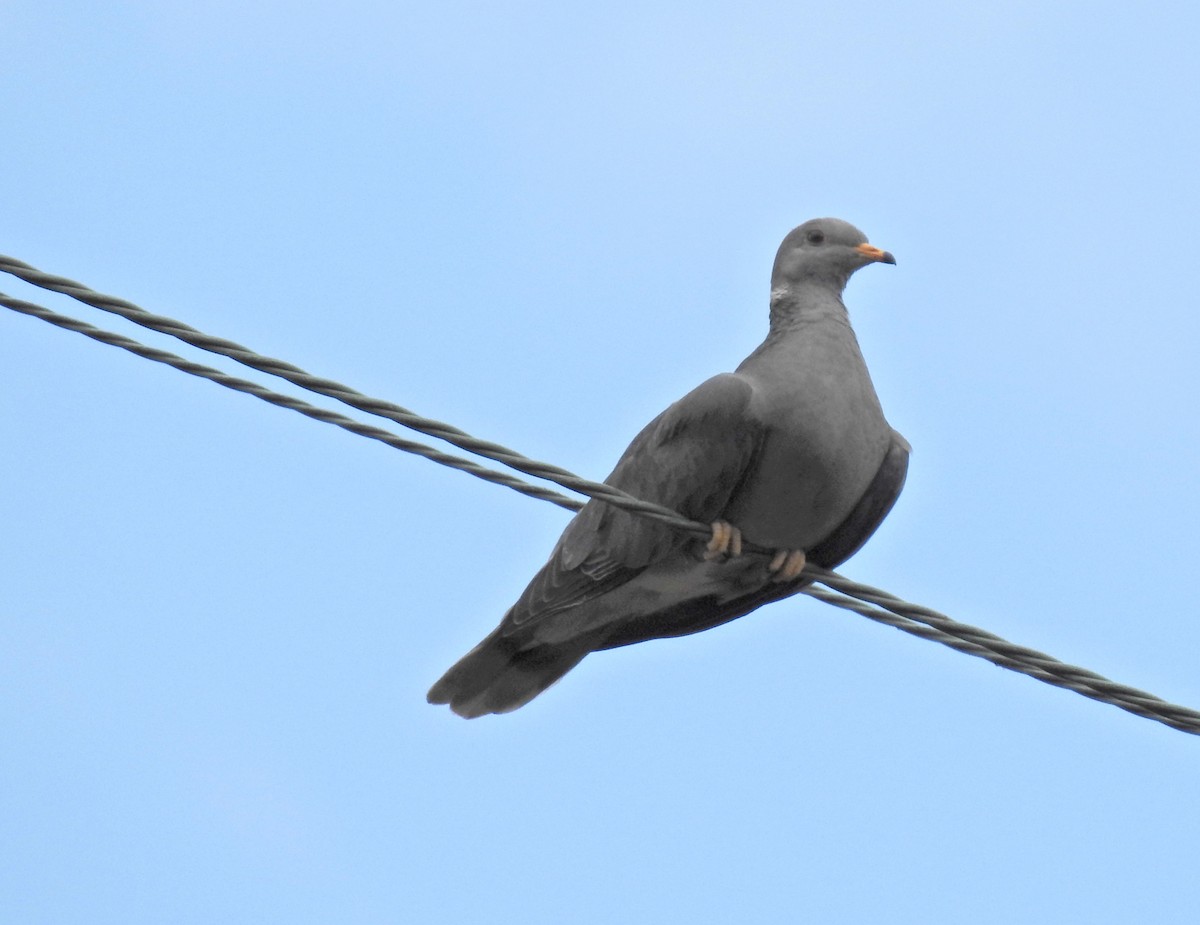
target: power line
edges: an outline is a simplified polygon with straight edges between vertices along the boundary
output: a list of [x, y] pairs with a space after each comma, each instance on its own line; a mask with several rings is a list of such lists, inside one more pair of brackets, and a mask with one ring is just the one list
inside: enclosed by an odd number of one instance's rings
[[315, 406], [302, 400], [273, 391], [261, 385], [186, 359], [167, 351], [147, 346], [125, 336], [100, 329], [85, 322], [63, 315], [41, 306], [0, 293], [0, 304], [15, 311], [84, 335], [94, 340], [123, 349], [140, 357], [162, 363], [189, 374], [255, 397], [322, 422], [332, 424], [351, 432], [512, 489], [528, 496], [547, 501], [575, 512], [583, 506], [581, 502], [544, 487], [533, 485], [508, 474], [487, 468], [469, 460], [445, 453], [421, 443], [404, 439], [382, 428], [362, 423], [339, 413]]
[[851, 581], [839, 574], [812, 567], [814, 578], [837, 592], [811, 585], [803, 590], [807, 595], [917, 636], [935, 641], [961, 652], [982, 658], [997, 665], [1161, 723], [1184, 732], [1200, 735], [1200, 711], [1174, 704], [1141, 690], [1115, 682], [1097, 673], [1059, 660], [1039, 651], [1010, 642], [983, 629], [962, 623], [929, 608], [907, 602], [874, 588]]
[[209, 335], [177, 320], [154, 314], [124, 299], [100, 293], [70, 279], [45, 273], [15, 258], [0, 255], [0, 270], [41, 288], [67, 295], [83, 303], [117, 315], [143, 327], [171, 336], [206, 351], [232, 359], [245, 366], [286, 380], [306, 390], [329, 397], [359, 410], [391, 420], [417, 432], [443, 440], [468, 452], [500, 463], [531, 476], [553, 482], [571, 490], [609, 502], [680, 529], [707, 536], [710, 531], [708, 525], [698, 526], [668, 508], [636, 498], [609, 485], [584, 479], [558, 466], [532, 459], [499, 444], [477, 438], [449, 424], [422, 416], [390, 401], [368, 396], [334, 380], [316, 376], [288, 362], [262, 355], [230, 340]]
[[[710, 527], [687, 519], [669, 509], [637, 499], [607, 485], [583, 479], [564, 469], [531, 459], [495, 443], [483, 441], [445, 423], [425, 418], [390, 402], [372, 398], [332, 380], [316, 377], [293, 365], [257, 354], [231, 341], [212, 337], [176, 320], [152, 314], [124, 300], [101, 294], [73, 281], [45, 274], [22, 262], [0, 255], [0, 269], [42, 288], [63, 293], [85, 303], [125, 317], [146, 328], [166, 334], [372, 414], [379, 415], [482, 456], [597, 499], [702, 536], [710, 535]], [[804, 575], [829, 587], [810, 585], [800, 590], [814, 598], [1048, 683], [1192, 734], [1200, 735], [1200, 713], [1006, 640], [980, 628], [964, 624], [938, 612], [809, 564]], [[257, 398], [528, 495], [574, 511], [583, 506], [580, 501], [467, 460], [264, 387], [23, 300], [0, 294], [0, 305]], [[773, 550], [747, 545], [748, 550], [771, 554]]]

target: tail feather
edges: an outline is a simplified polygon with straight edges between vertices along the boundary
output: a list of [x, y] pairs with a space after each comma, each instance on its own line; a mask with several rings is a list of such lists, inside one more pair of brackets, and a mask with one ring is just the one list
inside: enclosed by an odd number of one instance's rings
[[536, 645], [523, 648], [519, 642], [503, 635], [498, 628], [456, 663], [430, 689], [426, 699], [433, 704], [448, 704], [455, 713], [466, 718], [475, 718], [486, 714], [511, 712], [525, 705], [575, 667], [592, 649], [590, 642], [579, 641], [568, 645]]

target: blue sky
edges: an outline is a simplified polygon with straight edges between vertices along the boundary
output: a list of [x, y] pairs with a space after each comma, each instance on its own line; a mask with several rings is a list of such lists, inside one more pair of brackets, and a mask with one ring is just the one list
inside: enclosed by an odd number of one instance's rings
[[[1197, 114], [1196, 8], [1182, 3], [844, 4], [514, 4], [50, 3], [3, 2], [5, 116], [0, 251], [592, 477], [602, 477], [641, 424], [707, 376], [733, 367], [764, 335], [770, 262], [782, 235], [810, 216], [848, 218], [899, 261], [858, 274], [846, 298], [887, 415], [915, 446], [907, 489], [887, 523], [843, 573], [1178, 702], [1200, 706], [1200, 627], [1192, 595], [1200, 515]], [[496, 623], [553, 546], [564, 512], [8, 312], [0, 312], [0, 895], [0, 920], [18, 922], [829, 922], [1194, 921], [1200, 824], [1196, 739], [799, 597], [702, 635], [597, 654], [522, 712], [468, 723], [423, 702], [428, 684]], [[179, 352], [181, 345], [4, 277], [0, 288]]]

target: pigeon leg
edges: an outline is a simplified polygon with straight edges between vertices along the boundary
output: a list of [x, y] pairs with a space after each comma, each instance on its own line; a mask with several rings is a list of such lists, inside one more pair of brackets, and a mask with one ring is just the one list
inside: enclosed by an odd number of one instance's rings
[[725, 521], [716, 521], [711, 524], [712, 536], [705, 548], [704, 559], [708, 561], [728, 555], [732, 557], [740, 556], [742, 551], [742, 539], [741, 530]]
[[804, 568], [807, 560], [803, 550], [790, 550], [782, 549], [776, 552], [767, 568], [772, 575], [772, 580], [778, 582], [785, 582], [792, 581], [800, 575]]

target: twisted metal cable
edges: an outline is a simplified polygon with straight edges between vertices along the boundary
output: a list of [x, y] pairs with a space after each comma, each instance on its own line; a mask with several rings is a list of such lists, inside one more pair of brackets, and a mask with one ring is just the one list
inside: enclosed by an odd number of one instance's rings
[[[1200, 713], [1006, 640], [980, 628], [960, 623], [930, 608], [912, 604], [879, 589], [858, 583], [809, 563], [804, 576], [835, 590], [809, 585], [799, 590], [817, 599], [1000, 666], [1192, 734], [1200, 735]], [[567, 470], [532, 460], [496, 444], [480, 441], [449, 425], [425, 419], [389, 402], [372, 399], [331, 380], [318, 379], [287, 363], [262, 357], [234, 343], [205, 335], [175, 320], [151, 314], [123, 300], [103, 296], [67, 279], [50, 276], [11, 258], [0, 256], [0, 268], [44, 288], [69, 294], [88, 304], [107, 301], [109, 310], [147, 327], [179, 338], [356, 407], [380, 415], [473, 452], [477, 445], [488, 449], [483, 455], [603, 501], [706, 537], [711, 527], [689, 520], [668, 509], [635, 498], [606, 485], [579, 478]], [[574, 511], [583, 506], [580, 501], [440, 451], [250, 382], [30, 303], [0, 293], [0, 305], [269, 402], [534, 497]], [[746, 543], [746, 550], [767, 553], [774, 551]]]
[[118, 347], [143, 358], [159, 362], [194, 376], [206, 379], [236, 391], [242, 392], [324, 423], [332, 424], [351, 432], [512, 489], [528, 496], [549, 502], [573, 511], [583, 506], [581, 502], [543, 487], [530, 484], [511, 475], [484, 467], [472, 461], [451, 455], [417, 442], [406, 440], [384, 429], [360, 422], [336, 412], [315, 406], [296, 398], [275, 392], [256, 383], [232, 376], [222, 371], [190, 361], [167, 351], [147, 346], [125, 336], [97, 328], [85, 322], [55, 312], [41, 306], [0, 293], [0, 304], [15, 311], [84, 335], [96, 341]]
[[[909, 603], [881, 591], [849, 580], [839, 574], [815, 567], [806, 567], [805, 574], [843, 593], [811, 585], [802, 592], [826, 603], [843, 608], [916, 636], [938, 642], [960, 652], [982, 658], [994, 664], [1095, 700], [1191, 734], [1200, 735], [1200, 711], [1166, 701], [1150, 693], [1115, 682], [1097, 673], [1059, 660], [1039, 651], [1013, 643], [980, 628], [958, 622], [929, 608]], [[878, 607], [870, 599], [878, 597]]]
[[67, 295], [85, 304], [120, 316], [143, 327], [174, 337], [200, 349], [230, 358], [248, 367], [286, 380], [306, 390], [329, 397], [359, 410], [391, 420], [413, 430], [445, 441], [468, 452], [500, 463], [531, 476], [553, 482], [568, 489], [612, 503], [679, 529], [708, 536], [709, 526], [699, 526], [668, 508], [635, 497], [606, 484], [584, 479], [558, 466], [532, 459], [499, 444], [479, 439], [447, 423], [427, 418], [389, 401], [368, 396], [334, 380], [316, 376], [290, 363], [261, 355], [235, 342], [206, 334], [178, 320], [152, 313], [124, 299], [100, 293], [76, 281], [45, 273], [30, 265], [11, 257], [0, 255], [0, 270], [38, 287]]

